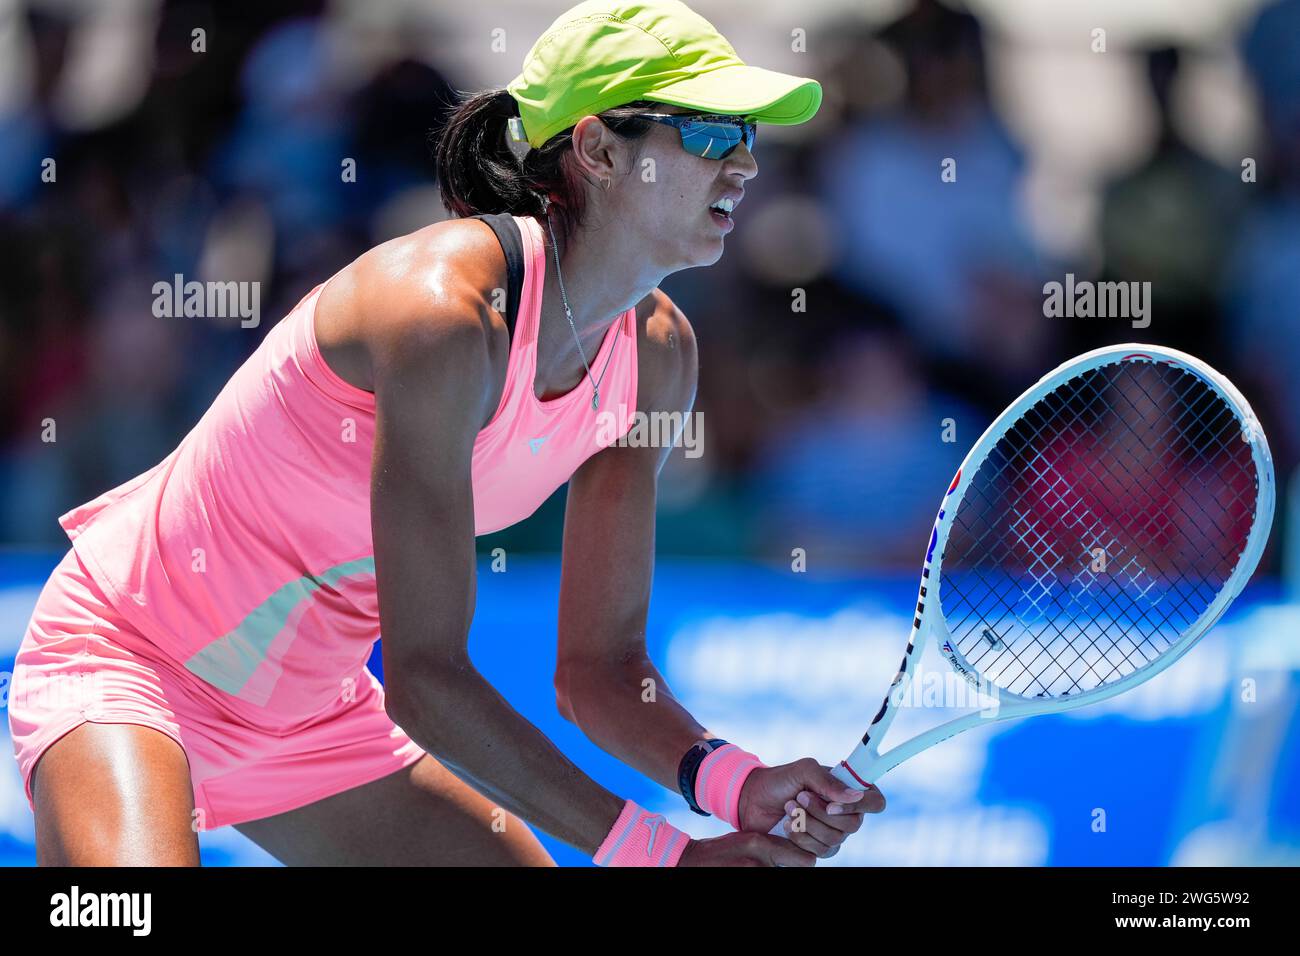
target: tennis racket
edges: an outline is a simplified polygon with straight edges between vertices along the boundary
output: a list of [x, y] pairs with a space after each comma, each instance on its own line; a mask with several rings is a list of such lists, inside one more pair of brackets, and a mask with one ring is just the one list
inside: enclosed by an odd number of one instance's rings
[[[1271, 527], [1275, 498], [1274, 470], [1265, 436], [1247, 401], [1227, 379], [1193, 356], [1162, 347], [1129, 344], [1102, 348], [1074, 358], [1049, 373], [1005, 410], [968, 452], [942, 500], [925, 555], [914, 621], [898, 675], [860, 743], [832, 772], [842, 783], [859, 789], [920, 752], [982, 723], [1065, 711], [1113, 697], [1157, 675], [1189, 651], [1240, 593], [1257, 566]], [[999, 706], [953, 719], [881, 753], [880, 744], [894, 719], [926, 642], [931, 640], [955, 672]]]

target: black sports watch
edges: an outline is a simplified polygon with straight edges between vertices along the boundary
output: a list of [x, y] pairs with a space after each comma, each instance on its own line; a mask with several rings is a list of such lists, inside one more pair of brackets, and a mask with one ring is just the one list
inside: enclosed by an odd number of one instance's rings
[[701, 808], [695, 798], [695, 785], [699, 767], [705, 758], [712, 752], [728, 743], [728, 741], [718, 738], [699, 741], [686, 752], [679, 765], [678, 781], [680, 790], [690, 809], [699, 815], [712, 816], [709, 812]]

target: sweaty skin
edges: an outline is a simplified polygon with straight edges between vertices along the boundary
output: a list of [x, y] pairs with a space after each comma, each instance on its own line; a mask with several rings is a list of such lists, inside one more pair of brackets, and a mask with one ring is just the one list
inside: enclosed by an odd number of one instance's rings
[[[467, 637], [475, 599], [474, 522], [470, 459], [474, 441], [501, 401], [509, 354], [508, 330], [491, 304], [507, 281], [504, 257], [491, 228], [478, 220], [442, 222], [374, 248], [343, 270], [324, 288], [315, 310], [315, 334], [325, 360], [341, 378], [377, 397], [370, 506], [390, 716], [430, 754], [404, 770], [282, 813], [235, 826], [290, 865], [544, 865], [552, 861], [527, 827], [490, 827], [502, 807], [593, 855], [621, 810], [623, 801], [584, 775], [480, 676], [467, 655]], [[758, 169], [744, 145], [720, 162], [686, 154], [676, 131], [656, 124], [642, 142], [625, 144], [590, 116], [574, 127], [574, 156], [589, 187], [589, 217], [570, 247], [560, 249], [565, 286], [583, 349], [590, 358], [614, 319], [635, 306], [638, 365], [637, 411], [690, 412], [698, 379], [696, 343], [690, 324], [658, 286], [668, 273], [717, 261], [725, 233], [706, 208], [724, 193], [738, 194]], [[591, 456], [569, 480], [563, 547], [555, 685], [558, 710], [599, 746], [673, 791], [679, 758], [697, 739], [714, 737], [681, 707], [646, 653], [644, 637], [653, 562], [656, 482], [669, 449], [611, 446]], [[33, 771], [39, 862], [69, 865], [196, 865], [199, 859], [186, 754], [172, 738], [137, 724], [84, 723], [51, 745]], [[743, 832], [689, 843], [680, 865], [807, 865], [834, 853], [867, 813], [884, 808], [877, 790], [859, 803], [817, 762], [808, 759], [751, 773], [739, 800]], [[542, 299], [535, 393], [542, 400], [577, 388], [586, 374], [562, 306], [555, 271], [548, 268]], [[808, 805], [808, 829], [786, 841], [767, 835], [793, 797]], [[646, 678], [657, 686], [653, 705], [641, 699]]]
[[[507, 809], [592, 854], [623, 807], [621, 799], [586, 777], [476, 671], [466, 650], [475, 597], [474, 534], [469, 462], [476, 434], [493, 416], [504, 386], [510, 343], [503, 319], [489, 304], [506, 281], [504, 257], [490, 229], [479, 221], [440, 223], [370, 251], [330, 284], [318, 303], [316, 332], [324, 357], [342, 378], [378, 397], [371, 506], [390, 713], [412, 738]], [[604, 749], [673, 790], [680, 755], [709, 733], [680, 706], [646, 653], [644, 637], [653, 564], [655, 483], [670, 449], [611, 446], [591, 457], [570, 480], [564, 532], [556, 684], [558, 709]], [[656, 285], [672, 271], [712, 263], [722, 254], [723, 235], [707, 208], [721, 193], [741, 190], [758, 169], [744, 145], [720, 162], [686, 154], [674, 129], [655, 125], [638, 154], [590, 117], [575, 128], [575, 155], [590, 182], [612, 181], [611, 189], [592, 188], [586, 225], [560, 255], [566, 292], [586, 356], [593, 356], [609, 323], [636, 304], [639, 368], [638, 411], [690, 412], [697, 388], [697, 345], [689, 322]], [[828, 809], [852, 795], [811, 760], [779, 768], [783, 793], [755, 824], [764, 831], [692, 843], [682, 862], [810, 865], [860, 826], [860, 808]], [[554, 268], [545, 273], [536, 390], [539, 399], [557, 397], [578, 386], [587, 376], [564, 311]], [[788, 841], [765, 836], [801, 785], [809, 790], [809, 831]], [[645, 157], [654, 158], [655, 182], [635, 175]], [[657, 686], [655, 705], [641, 699], [647, 677]], [[748, 782], [742, 798], [742, 821], [747, 815]]]

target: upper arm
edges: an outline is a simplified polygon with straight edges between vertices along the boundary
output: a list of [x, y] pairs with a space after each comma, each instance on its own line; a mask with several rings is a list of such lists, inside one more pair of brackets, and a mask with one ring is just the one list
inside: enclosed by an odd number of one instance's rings
[[371, 518], [381, 627], [390, 709], [402, 706], [421, 669], [464, 668], [467, 664], [466, 644], [475, 591], [475, 535], [471, 469], [474, 441], [485, 415], [490, 363], [478, 293], [449, 270], [408, 263], [396, 272], [381, 260], [356, 279], [355, 305], [367, 319], [365, 342], [373, 373], [376, 413], [371, 485]]
[[[645, 658], [644, 634], [653, 568], [655, 511], [658, 475], [672, 447], [622, 447], [615, 444], [593, 455], [571, 477], [567, 498], [563, 546], [556, 684], [561, 711], [567, 707], [568, 681], [577, 672], [637, 662]], [[694, 404], [698, 366], [695, 337], [688, 321], [667, 296], [656, 290], [655, 306], [638, 341], [638, 412], [676, 412], [678, 428]]]
[[638, 346], [649, 350], [650, 361], [638, 367], [644, 375], [639, 380], [638, 410], [649, 412], [658, 411], [681, 416], [674, 420], [673, 441], [661, 448], [655, 449], [656, 475], [663, 466], [676, 443], [687, 416], [692, 413], [698, 383], [698, 357], [697, 344], [693, 329], [687, 318], [666, 294], [657, 289], [653, 292], [657, 305], [646, 326], [645, 341]]

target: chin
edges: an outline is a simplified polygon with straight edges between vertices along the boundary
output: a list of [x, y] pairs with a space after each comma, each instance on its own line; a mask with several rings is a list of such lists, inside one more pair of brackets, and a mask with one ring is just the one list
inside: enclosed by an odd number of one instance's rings
[[721, 259], [725, 249], [725, 236], [718, 236], [712, 244], [712, 250], [697, 264], [702, 266], [713, 265]]
[[721, 243], [717, 243], [715, 249], [710, 252], [704, 252], [681, 260], [671, 271], [676, 272], [688, 269], [711, 266], [720, 260], [724, 250]]
[[720, 260], [725, 250], [725, 234], [714, 232], [703, 241], [694, 246], [691, 250], [690, 261], [690, 267], [699, 267], [712, 265]]
[[720, 260], [725, 250], [725, 234], [719, 232], [714, 228], [691, 242], [682, 242], [677, 244], [676, 253], [670, 272], [713, 265]]

